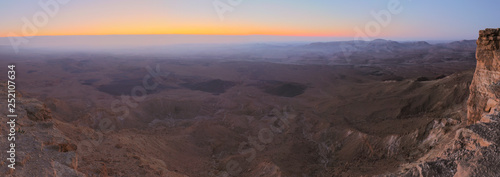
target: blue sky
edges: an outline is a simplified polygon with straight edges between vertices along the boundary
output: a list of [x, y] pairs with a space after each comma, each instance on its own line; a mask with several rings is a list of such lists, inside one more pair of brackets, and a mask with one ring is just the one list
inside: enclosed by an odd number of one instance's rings
[[[64, 5], [60, 4], [60, 9], [56, 15], [50, 18], [48, 24], [38, 28], [38, 32], [33, 35], [99, 35], [122, 34], [196, 34], [219, 35], [272, 35], [295, 36], [321, 36], [349, 38], [357, 35], [356, 28], [366, 31], [365, 26], [375, 20], [371, 13], [387, 10], [391, 0], [370, 1], [366, 0], [271, 0], [242, 0], [241, 4], [231, 6], [231, 10], [223, 14], [224, 20], [220, 19], [213, 5], [214, 1], [229, 4], [227, 0], [153, 0], [146, 1], [124, 0], [73, 0]], [[391, 21], [387, 26], [380, 28], [379, 32], [369, 37], [402, 40], [447, 40], [476, 39], [478, 30], [486, 28], [500, 27], [499, 19], [500, 15], [500, 1], [488, 0], [479, 1], [465, 0], [442, 0], [438, 1], [424, 0], [394, 0], [400, 3], [402, 10], [400, 14], [391, 14]], [[47, 2], [52, 0], [25, 0], [21, 1], [0, 1], [0, 37], [10, 34], [23, 35], [22, 28], [24, 24], [23, 18], [33, 21], [34, 14], [43, 10], [37, 3], [42, 2]]]

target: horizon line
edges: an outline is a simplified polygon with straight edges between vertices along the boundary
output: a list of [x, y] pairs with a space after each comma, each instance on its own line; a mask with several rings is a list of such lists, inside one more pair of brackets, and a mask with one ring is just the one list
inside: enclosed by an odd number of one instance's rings
[[[22, 36], [0, 36], [0, 38], [4, 38], [15, 37], [13, 38], [26, 37], [30, 38], [33, 37], [78, 37], [83, 36], [81, 37], [88, 36], [229, 36], [227, 37], [236, 36], [234, 37], [241, 36], [249, 36], [247, 37], [254, 36], [287, 37], [310, 38], [323, 38], [321, 37], [328, 38], [352, 38], [352, 40], [338, 40], [341, 41], [371, 41], [369, 40], [354, 40], [358, 38], [351, 36], [340, 36], [318, 35], [290, 35], [268, 34], [177, 34], [174, 33], [170, 34], [89, 34], [77, 35], [79, 34], [73, 35], [44, 35]], [[400, 37], [385, 37], [379, 38], [373, 38], [372, 40], [382, 39], [392, 41], [452, 41], [473, 40], [477, 39], [468, 39], [464, 38], [460, 39], [393, 39], [396, 38], [402, 38]]]

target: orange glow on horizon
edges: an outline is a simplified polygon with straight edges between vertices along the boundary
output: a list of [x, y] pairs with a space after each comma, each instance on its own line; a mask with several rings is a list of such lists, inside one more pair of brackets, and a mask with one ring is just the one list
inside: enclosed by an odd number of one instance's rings
[[[353, 36], [353, 30], [341, 30], [337, 29], [335, 30], [313, 29], [304, 27], [299, 29], [291, 27], [271, 26], [272, 27], [253, 24], [245, 24], [221, 26], [204, 24], [203, 23], [182, 25], [171, 27], [165, 24], [156, 24], [152, 23], [138, 24], [134, 28], [127, 24], [120, 23], [118, 24], [94, 25], [89, 25], [84, 28], [80, 26], [67, 26], [63, 28], [41, 28], [36, 35], [26, 35], [29, 36], [73, 36], [96, 35], [243, 35], [266, 35], [273, 36], [316, 37], [348, 37]], [[13, 32], [18, 36], [23, 36], [21, 30]], [[2, 33], [0, 37], [8, 37], [8, 33]]]
[[[354, 30], [347, 24], [334, 23], [336, 18], [332, 18], [331, 23], [319, 23], [313, 20], [308, 16], [296, 16], [295, 11], [287, 11], [287, 15], [283, 14], [279, 16], [273, 15], [274, 11], [268, 15], [261, 14], [257, 16], [252, 16], [236, 14], [227, 14], [226, 21], [220, 21], [216, 12], [209, 3], [207, 7], [195, 5], [190, 3], [160, 1], [147, 3], [140, 1], [132, 1], [121, 4], [105, 1], [99, 2], [104, 6], [98, 6], [93, 3], [84, 8], [75, 6], [65, 10], [64, 14], [48, 19], [47, 25], [37, 26], [36, 33], [26, 35], [22, 33], [29, 26], [34, 26], [36, 19], [28, 13], [27, 18], [28, 22], [20, 20], [12, 20], [8, 28], [0, 29], [0, 37], [8, 37], [11, 32], [18, 36], [58, 36], [111, 35], [226, 35], [236, 35], [240, 36], [257, 35], [303, 37], [348, 37], [353, 36]], [[182, 8], [193, 9], [193, 12], [186, 13]], [[40, 8], [36, 10], [43, 12]]]
[[[125, 32], [114, 32], [116, 31], [110, 32], [103, 31], [97, 32], [70, 32], [48, 33], [39, 33], [36, 35], [29, 35], [25, 36], [19, 34], [13, 37], [19, 37], [23, 36], [23, 37], [40, 36], [88, 36], [111, 35], [209, 35], [232, 36], [248, 36], [252, 35], [273, 36], [282, 36], [305, 37], [352, 37], [352, 34], [348, 33], [313, 33], [303, 32], [299, 33], [287, 32], [232, 32], [228, 33], [213, 31], [197, 32], [193, 30], [187, 30], [184, 32], [180, 31], [172, 32], [160, 32], [162, 31], [145, 33], [137, 32], [136, 33], [124, 31]], [[0, 36], [1, 37], [10, 37], [6, 34]]]

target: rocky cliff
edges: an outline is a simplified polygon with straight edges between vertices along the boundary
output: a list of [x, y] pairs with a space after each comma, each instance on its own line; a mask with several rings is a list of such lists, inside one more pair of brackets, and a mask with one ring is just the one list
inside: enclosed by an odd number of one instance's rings
[[439, 148], [435, 148], [414, 163], [403, 166], [403, 170], [398, 173], [381, 176], [498, 176], [500, 169], [497, 164], [500, 164], [500, 103], [500, 29], [486, 29], [479, 32], [476, 55], [477, 63], [475, 72], [470, 88], [470, 93], [467, 105], [467, 124], [453, 132], [454, 136], [448, 138], [444, 137], [442, 143], [444, 146]]
[[470, 94], [468, 102], [468, 110], [467, 123], [472, 124], [479, 121], [484, 122], [489, 122], [492, 115], [499, 109], [500, 89], [500, 49], [499, 51], [500, 43], [500, 29], [487, 29], [479, 31], [479, 37], [477, 41], [477, 48], [476, 53], [477, 63], [475, 73], [470, 88]]

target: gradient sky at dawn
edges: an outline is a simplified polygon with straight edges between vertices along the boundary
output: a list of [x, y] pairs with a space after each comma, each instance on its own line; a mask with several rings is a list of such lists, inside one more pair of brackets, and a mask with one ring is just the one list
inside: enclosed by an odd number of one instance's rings
[[[53, 17], [49, 18], [48, 24], [38, 29], [37, 36], [56, 35], [109, 35], [148, 34], [196, 34], [239, 35], [267, 35], [352, 37], [356, 35], [354, 28], [364, 29], [365, 25], [374, 20], [371, 11], [376, 12], [387, 9], [389, 0], [370, 1], [366, 0], [313, 0], [309, 1], [301, 0], [242, 0], [241, 4], [235, 6], [233, 11], [224, 13], [224, 21], [220, 20], [213, 5], [214, 0], [84, 0], [73, 0], [61, 6], [59, 12]], [[478, 30], [490, 27], [500, 27], [499, 21], [500, 13], [500, 1], [490, 0], [477, 1], [467, 0], [400, 0], [403, 11], [399, 14], [392, 15], [392, 19], [387, 27], [381, 28], [381, 33], [374, 37], [401, 40], [449, 40], [472, 39], [476, 38]], [[10, 32], [22, 36], [23, 17], [31, 21], [36, 13], [43, 10], [37, 3], [50, 0], [31, 0], [13, 1], [0, 1], [0, 37], [6, 37]], [[228, 0], [219, 0], [225, 4]]]

